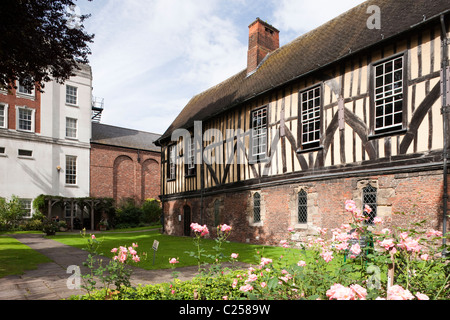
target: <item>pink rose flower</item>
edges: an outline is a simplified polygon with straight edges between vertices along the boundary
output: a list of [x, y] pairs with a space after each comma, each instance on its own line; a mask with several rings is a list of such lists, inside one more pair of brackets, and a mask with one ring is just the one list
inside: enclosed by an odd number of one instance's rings
[[355, 255], [359, 255], [361, 253], [361, 249], [359, 244], [354, 244], [350, 249], [350, 251], [354, 253]]
[[429, 300], [429, 297], [426, 295], [418, 292], [417, 291], [416, 296], [418, 299], [419, 300]]
[[245, 284], [247, 285], [241, 286], [239, 290], [245, 292], [246, 292], [250, 291], [254, 289], [250, 284]]
[[350, 212], [353, 212], [356, 208], [356, 206], [355, 201], [351, 200], [346, 200], [345, 205], [345, 209]]
[[333, 254], [331, 251], [326, 251], [324, 250], [320, 255], [327, 263], [334, 259]]
[[300, 261], [296, 264], [301, 267], [302, 267], [306, 266], [306, 262], [301, 260], [302, 261]]
[[179, 263], [179, 260], [178, 262], [176, 258], [171, 258], [169, 261], [170, 264], [174, 264]]
[[231, 258], [236, 259], [238, 258], [238, 254], [236, 253], [232, 253], [231, 256]]
[[404, 289], [399, 285], [395, 285], [391, 287], [390, 287], [388, 291], [387, 292], [387, 300], [410, 300], [414, 299], [414, 297], [409, 290]]
[[230, 232], [232, 228], [230, 228], [232, 227], [225, 224], [224, 223], [221, 227], [221, 231], [224, 232]]

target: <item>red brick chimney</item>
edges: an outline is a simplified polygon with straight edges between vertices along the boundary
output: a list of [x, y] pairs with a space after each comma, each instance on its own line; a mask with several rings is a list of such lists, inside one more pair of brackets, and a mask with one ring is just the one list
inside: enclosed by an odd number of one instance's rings
[[259, 18], [257, 18], [253, 23], [249, 25], [249, 41], [248, 56], [247, 75], [249, 75], [254, 72], [255, 72], [261, 61], [265, 58], [267, 54], [279, 48], [279, 30], [270, 25]]

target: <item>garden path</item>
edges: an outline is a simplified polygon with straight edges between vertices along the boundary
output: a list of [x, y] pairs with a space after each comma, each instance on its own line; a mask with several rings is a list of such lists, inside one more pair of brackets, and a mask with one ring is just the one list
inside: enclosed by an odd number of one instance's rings
[[[67, 283], [73, 272], [68, 271], [68, 266], [79, 266], [82, 274], [86, 273], [86, 269], [82, 266], [82, 262], [86, 261], [88, 253], [80, 249], [63, 244], [54, 240], [46, 238], [41, 234], [16, 234], [12, 236], [24, 244], [50, 258], [54, 262], [40, 264], [36, 270], [30, 270], [21, 275], [14, 275], [0, 278], [0, 300], [55, 300], [66, 299], [73, 295], [85, 294], [87, 291], [80, 289], [69, 289]], [[172, 269], [158, 270], [145, 270], [138, 268], [134, 268], [130, 281], [133, 286], [168, 282], [172, 280]], [[192, 279], [198, 272], [197, 266], [178, 268], [176, 270], [179, 274], [178, 278], [183, 281]]]

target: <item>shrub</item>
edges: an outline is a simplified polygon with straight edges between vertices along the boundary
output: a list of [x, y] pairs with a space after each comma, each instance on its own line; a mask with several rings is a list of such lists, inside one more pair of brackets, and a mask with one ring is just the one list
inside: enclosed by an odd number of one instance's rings
[[23, 218], [24, 212], [23, 206], [20, 200], [17, 196], [13, 196], [9, 201], [3, 198], [0, 198], [0, 225], [3, 229], [10, 230], [14, 230], [18, 229], [19, 225]]
[[128, 225], [131, 227], [136, 227], [139, 225], [141, 216], [142, 216], [142, 212], [141, 208], [135, 206], [135, 204], [131, 201], [127, 201], [118, 208], [116, 212], [115, 223], [116, 227], [119, 225]]
[[157, 223], [161, 220], [160, 219], [162, 212], [160, 201], [155, 199], [148, 199], [143, 203], [142, 208], [142, 215], [140, 219], [141, 222], [147, 224]]

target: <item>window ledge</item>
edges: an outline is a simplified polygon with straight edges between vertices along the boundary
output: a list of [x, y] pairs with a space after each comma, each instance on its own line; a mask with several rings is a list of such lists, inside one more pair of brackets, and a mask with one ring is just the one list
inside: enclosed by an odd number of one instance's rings
[[252, 222], [249, 224], [251, 228], [252, 227], [261, 227], [263, 226], [263, 222], [261, 221], [259, 222]]
[[17, 156], [18, 159], [29, 160], [35, 160], [35, 158], [33, 157], [21, 156]]
[[399, 130], [395, 130], [383, 133], [376, 134], [372, 134], [368, 136], [368, 139], [371, 140], [377, 139], [390, 136], [401, 135], [407, 133], [407, 129], [397, 129]]
[[307, 223], [303, 223], [301, 224], [296, 224], [294, 227], [294, 229], [308, 229], [308, 225]]
[[66, 106], [75, 107], [75, 108], [79, 108], [79, 105], [75, 104], [65, 103]]
[[320, 146], [306, 149], [300, 149], [300, 148], [296, 150], [296, 153], [299, 154], [311, 152], [323, 150], [323, 145]]
[[68, 188], [79, 188], [79, 186], [77, 185], [73, 185], [65, 184], [65, 187]]

